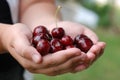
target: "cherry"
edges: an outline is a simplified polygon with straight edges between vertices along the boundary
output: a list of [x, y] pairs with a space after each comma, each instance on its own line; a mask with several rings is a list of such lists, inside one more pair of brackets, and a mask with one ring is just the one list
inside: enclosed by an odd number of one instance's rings
[[37, 51], [43, 56], [47, 54], [48, 54], [48, 53], [50, 49], [50, 45], [49, 41], [45, 40], [46, 39], [41, 39], [38, 43], [36, 47]]
[[40, 37], [41, 36], [37, 35], [33, 37], [32, 42], [35, 47], [36, 47], [40, 39]]
[[36, 46], [39, 40], [43, 39], [50, 40], [49, 36], [47, 36], [49, 35], [44, 33], [41, 33], [37, 34], [37, 35], [33, 37], [33, 42], [32, 43]]
[[60, 27], [59, 28], [57, 27], [53, 29], [51, 33], [54, 38], [58, 38], [59, 39], [63, 37], [65, 33], [64, 29]]
[[85, 37], [82, 37], [77, 41], [75, 45], [76, 45], [76, 47], [80, 49], [82, 51], [86, 53], [87, 53], [90, 48], [92, 47], [93, 43], [87, 36], [83, 36]]
[[87, 36], [83, 34], [80, 34], [76, 36], [74, 40], [74, 43], [78, 43], [78, 41], [82, 38], [88, 37]]
[[48, 41], [51, 41], [52, 39], [52, 37], [50, 33], [47, 33], [46, 35], [48, 39]]
[[61, 42], [64, 46], [72, 45], [73, 43], [73, 41], [71, 37], [67, 35], [66, 35], [62, 37]]
[[87, 53], [90, 48], [92, 47], [93, 43], [90, 38], [83, 34], [78, 34], [74, 39], [74, 40], [68, 35], [66, 35], [64, 29], [62, 27], [58, 27], [57, 22], [57, 17], [58, 11], [59, 11], [61, 7], [59, 6], [56, 11], [55, 16], [56, 24], [56, 28], [53, 28], [52, 32], [51, 30], [51, 35], [49, 32], [46, 27], [41, 25], [36, 27], [33, 32], [33, 38], [32, 42], [34, 46], [38, 51], [40, 54], [44, 56], [45, 55], [49, 53], [53, 53], [58, 51], [70, 48], [74, 48], [74, 47], [78, 48], [82, 51], [86, 53]]
[[48, 31], [45, 26], [39, 25], [41, 26], [37, 26], [34, 30], [33, 33], [33, 37], [34, 36], [40, 33], [48, 33]]
[[52, 39], [51, 42], [51, 52], [53, 53], [58, 51], [63, 50], [63, 46], [59, 39]]

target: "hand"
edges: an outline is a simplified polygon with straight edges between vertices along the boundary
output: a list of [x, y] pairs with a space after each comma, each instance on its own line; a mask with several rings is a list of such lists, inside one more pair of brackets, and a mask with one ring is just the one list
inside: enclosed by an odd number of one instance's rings
[[5, 30], [2, 36], [2, 41], [4, 46], [6, 50], [8, 50], [13, 57], [21, 64], [24, 68], [33, 73], [37, 73], [49, 75], [56, 75], [66, 73], [72, 71], [73, 71], [73, 70], [76, 66], [77, 65], [83, 62], [84, 62], [84, 60], [88, 57], [83, 53], [81, 53], [81, 51], [79, 49], [73, 48], [69, 50], [70, 49], [60, 51], [52, 54], [47, 55], [43, 57], [41, 57], [41, 56], [37, 51], [31, 44], [32, 33], [26, 25], [22, 24], [16, 24], [10, 27]]
[[[93, 42], [94, 44], [91, 48], [87, 53], [86, 55], [87, 57], [85, 61], [87, 61], [83, 64], [81, 64], [77, 66], [76, 67], [72, 72], [77, 72], [89, 67], [94, 61], [98, 59], [98, 57], [99, 57], [103, 54], [105, 46], [105, 43], [103, 42], [99, 42], [99, 40], [96, 34], [91, 30], [86, 27], [85, 27], [82, 25], [76, 23], [65, 21], [61, 22], [56, 23], [58, 24], [58, 27], [63, 27], [67, 35], [69, 35], [74, 39], [76, 35], [80, 34], [84, 34], [88, 36]], [[48, 27], [48, 28], [51, 32], [52, 29], [56, 27], [56, 25], [54, 24], [49, 26]]]

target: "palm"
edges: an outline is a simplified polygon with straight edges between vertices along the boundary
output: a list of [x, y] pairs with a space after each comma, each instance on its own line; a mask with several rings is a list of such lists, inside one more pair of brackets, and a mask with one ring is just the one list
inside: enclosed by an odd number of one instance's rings
[[[102, 54], [105, 47], [105, 43], [103, 42], [99, 42], [98, 39], [97, 35], [91, 30], [86, 27], [83, 26], [79, 24], [71, 22], [67, 22], [65, 21], [63, 22], [58, 22], [58, 27], [63, 27], [65, 31], [66, 35], [69, 35], [74, 39], [76, 35], [80, 34], [84, 34], [90, 38], [93, 42], [94, 44], [90, 50], [89, 50], [87, 54], [88, 58], [91, 63], [95, 61], [93, 60], [96, 60], [98, 57], [99, 56]], [[48, 27], [50, 31], [57, 26], [54, 24]]]
[[[91, 37], [91, 39], [95, 44], [98, 40], [98, 38], [94, 32], [93, 32], [89, 29], [79, 24], [70, 22], [59, 22], [58, 25], [58, 27], [63, 27], [65, 31], [66, 35], [68, 35], [72, 37], [74, 39], [76, 35], [80, 34], [84, 34], [88, 36], [90, 39]], [[57, 26], [54, 24], [48, 27], [50, 31]]]

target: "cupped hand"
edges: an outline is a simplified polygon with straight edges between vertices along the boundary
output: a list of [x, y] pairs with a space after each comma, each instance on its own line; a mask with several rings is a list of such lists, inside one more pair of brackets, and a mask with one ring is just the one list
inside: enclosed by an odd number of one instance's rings
[[[31, 42], [32, 37], [32, 33], [30, 29], [25, 25], [21, 24], [16, 24], [9, 28], [5, 30], [5, 31], [2, 36], [2, 41], [4, 45], [4, 46], [10, 53], [24, 68], [33, 73], [36, 73], [50, 75], [56, 75], [71, 72], [76, 72], [81, 71], [85, 69], [95, 61], [101, 55], [102, 55], [105, 45], [105, 43], [103, 42], [99, 42], [97, 37], [96, 34], [89, 29], [79, 24], [74, 23], [70, 22], [59, 22], [58, 24], [59, 26], [64, 28], [66, 33], [67, 34], [71, 36], [73, 38], [78, 34], [84, 34], [88, 36], [92, 40], [94, 44], [90, 50], [89, 50], [87, 54], [84, 54], [86, 53], [80, 51], [79, 49], [75, 48], [68, 49], [66, 50], [62, 50], [52, 54], [48, 54], [48, 55], [42, 57], [32, 45]], [[50, 31], [56, 26], [54, 24], [50, 26], [47, 26]]]
[[[48, 55], [42, 57], [34, 47], [32, 46], [31, 41], [32, 37], [32, 33], [31, 31], [26, 25], [18, 23], [10, 27], [5, 30], [2, 36], [2, 41], [4, 46], [6, 50], [10, 52], [10, 53], [24, 68], [33, 73], [36, 73], [50, 75], [56, 75], [65, 73], [73, 71], [76, 66], [77, 65], [81, 64], [86, 60], [87, 56], [78, 49], [74, 48], [60, 51], [52, 54], [48, 54]], [[84, 67], [81, 68], [81, 69], [82, 70]]]
[[[76, 35], [80, 34], [84, 34], [90, 38], [93, 42], [94, 44], [91, 48], [87, 53], [85, 53], [87, 57], [84, 63], [82, 64], [77, 65], [74, 69], [75, 70], [70, 71], [73, 72], [78, 72], [87, 68], [95, 61], [103, 54], [105, 46], [106, 45], [105, 42], [103, 42], [99, 41], [99, 39], [95, 33], [93, 31], [86, 27], [77, 23], [72, 22], [68, 21], [61, 21], [63, 22], [58, 22], [57, 25], [59, 25], [56, 27], [63, 27], [65, 31], [66, 35], [69, 35], [74, 39]], [[54, 24], [49, 26], [48, 27], [48, 28], [50, 31], [57, 26], [55, 25], [57, 24]], [[84, 67], [82, 70], [81, 67]], [[78, 61], [78, 63], [80, 62], [82, 61]], [[80, 52], [83, 53], [85, 52]]]

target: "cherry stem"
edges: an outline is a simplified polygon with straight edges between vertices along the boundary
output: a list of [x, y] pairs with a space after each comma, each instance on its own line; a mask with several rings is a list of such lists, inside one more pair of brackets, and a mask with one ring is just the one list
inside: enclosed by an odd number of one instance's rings
[[58, 13], [62, 7], [60, 6], [58, 6], [55, 13], [55, 19], [56, 27], [58, 27], [57, 23], [57, 19]]

